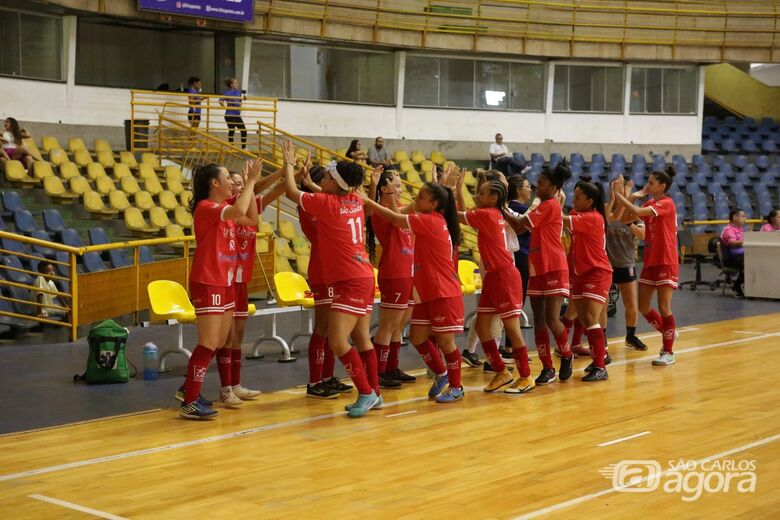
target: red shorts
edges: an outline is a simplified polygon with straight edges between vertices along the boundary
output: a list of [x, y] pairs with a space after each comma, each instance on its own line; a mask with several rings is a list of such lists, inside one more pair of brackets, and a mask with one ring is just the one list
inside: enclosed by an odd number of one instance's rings
[[360, 317], [370, 314], [373, 309], [373, 305], [375, 292], [375, 281], [373, 277], [370, 278], [361, 278], [338, 281], [328, 285], [328, 294], [332, 296], [331, 311], [336, 311]]
[[311, 291], [315, 302], [315, 306], [327, 306], [331, 305], [332, 301], [332, 294], [329, 290], [327, 284], [322, 283], [318, 284], [311, 284]]
[[234, 319], [242, 319], [246, 320], [248, 317], [248, 293], [247, 284], [243, 282], [237, 282], [234, 284], [235, 290], [235, 302]]
[[462, 296], [452, 296], [454, 297], [441, 298], [425, 302], [419, 302], [415, 303], [410, 322], [412, 326], [430, 326], [434, 333], [450, 333], [457, 334], [463, 332], [464, 318], [465, 313]]
[[572, 293], [571, 300], [584, 299], [588, 299], [596, 301], [603, 304], [607, 303], [610, 288], [612, 284], [612, 272], [602, 269], [592, 269], [580, 275], [574, 275], [571, 286]]
[[477, 310], [477, 314], [498, 314], [502, 320], [519, 316], [522, 311], [523, 294], [521, 276], [514, 265], [510, 265], [501, 269], [484, 274], [482, 289], [479, 299]]
[[639, 277], [639, 283], [656, 287], [663, 286], [668, 286], [674, 289], [678, 289], [679, 273], [679, 265], [666, 265], [644, 266]]
[[559, 296], [569, 297], [569, 276], [568, 271], [562, 270], [548, 272], [541, 275], [530, 277], [528, 284], [527, 293], [529, 297]]
[[380, 307], [395, 310], [406, 310], [410, 305], [414, 305], [413, 292], [413, 278], [382, 278], [378, 279], [378, 286], [381, 294]]
[[208, 314], [213, 315], [220, 315], [232, 311], [235, 307], [235, 286], [226, 287], [207, 285], [194, 282], [190, 282], [190, 299], [194, 307], [196, 315]]

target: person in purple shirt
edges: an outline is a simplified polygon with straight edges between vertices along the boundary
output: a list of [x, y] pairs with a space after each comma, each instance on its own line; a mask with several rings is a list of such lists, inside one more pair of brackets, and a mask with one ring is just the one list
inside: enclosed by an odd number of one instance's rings
[[[188, 120], [193, 128], [197, 128], [199, 126], [201, 118], [201, 101], [206, 97], [197, 95], [190, 95], [189, 98]], [[188, 88], [187, 92], [190, 94], [200, 94], [202, 90], [202, 80], [198, 77], [193, 76], [188, 79]]]
[[766, 222], [760, 229], [761, 232], [767, 232], [780, 231], [780, 211], [773, 209], [768, 214], [765, 218]]
[[240, 90], [237, 78], [228, 78], [225, 82], [227, 89], [222, 92], [224, 97], [219, 99], [219, 103], [226, 107], [224, 116], [229, 130], [228, 135], [228, 140], [232, 145], [236, 129], [240, 130], [241, 136], [241, 145], [242, 149], [246, 149], [247, 135], [247, 131], [242, 118], [240, 109], [242, 100], [244, 97], [245, 91]]
[[733, 285], [732, 290], [734, 296], [741, 299], [744, 295], [742, 287], [744, 282], [744, 226], [746, 218], [744, 211], [737, 209], [730, 211], [729, 218], [729, 223], [723, 230], [720, 237], [724, 266], [739, 269], [739, 274]]

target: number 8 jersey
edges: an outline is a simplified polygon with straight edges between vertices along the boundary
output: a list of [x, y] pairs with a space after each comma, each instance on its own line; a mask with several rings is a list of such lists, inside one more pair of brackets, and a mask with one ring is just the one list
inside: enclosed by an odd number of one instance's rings
[[302, 193], [299, 204], [303, 210], [317, 217], [317, 236], [318, 252], [323, 279], [323, 283], [328, 284], [344, 280], [374, 277], [373, 269], [366, 252], [364, 242], [364, 231], [365, 219], [362, 201], [355, 193], [341, 195], [320, 193]]

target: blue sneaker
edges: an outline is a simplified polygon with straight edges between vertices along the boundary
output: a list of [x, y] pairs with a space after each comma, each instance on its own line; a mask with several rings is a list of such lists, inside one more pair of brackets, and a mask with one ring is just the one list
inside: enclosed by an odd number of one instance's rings
[[463, 387], [457, 388], [449, 387], [446, 392], [439, 395], [436, 399], [436, 403], [452, 403], [457, 401], [462, 400], [465, 394]]
[[435, 377], [434, 381], [428, 393], [428, 398], [433, 399], [440, 395], [444, 390], [448, 384], [448, 374], [443, 374], [445, 375]]
[[[379, 395], [376, 402], [370, 409], [373, 410], [379, 410], [383, 408], [384, 404], [383, 396]], [[353, 403], [345, 405], [345, 410], [349, 412], [357, 403], [358, 402], [354, 403]]]
[[218, 412], [196, 400], [188, 405], [182, 404], [179, 411], [179, 415], [184, 418], [198, 420], [202, 420], [211, 419], [217, 416]]
[[[175, 399], [180, 402], [184, 403], [184, 386], [180, 386], [175, 395]], [[198, 402], [204, 406], [209, 407], [213, 406], [213, 402], [205, 398], [201, 395], [199, 395]]]
[[347, 415], [354, 418], [361, 417], [365, 415], [370, 409], [374, 407], [379, 400], [379, 398], [373, 390], [368, 394], [360, 394], [356, 402], [349, 408]]

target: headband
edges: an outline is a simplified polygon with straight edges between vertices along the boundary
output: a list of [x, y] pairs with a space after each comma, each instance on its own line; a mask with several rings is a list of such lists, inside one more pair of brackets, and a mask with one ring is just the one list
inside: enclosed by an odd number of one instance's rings
[[341, 176], [337, 170], [336, 164], [337, 165], [336, 161], [330, 161], [330, 163], [326, 166], [326, 170], [331, 174], [331, 176], [339, 187], [345, 191], [349, 191], [351, 189]]

